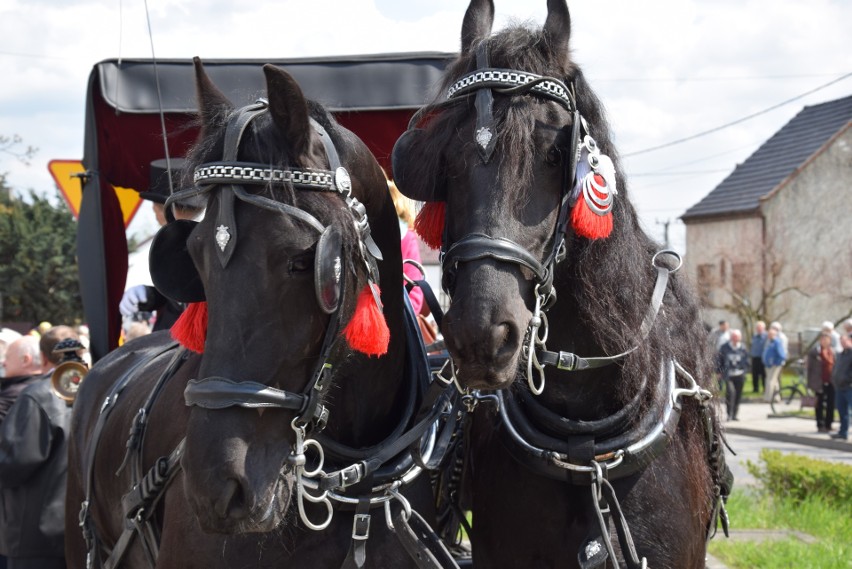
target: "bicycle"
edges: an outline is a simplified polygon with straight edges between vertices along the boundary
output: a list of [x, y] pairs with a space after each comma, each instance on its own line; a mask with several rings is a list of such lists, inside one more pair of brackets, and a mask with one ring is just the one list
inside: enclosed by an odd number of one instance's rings
[[796, 379], [790, 384], [782, 385], [774, 390], [770, 403], [770, 405], [773, 415], [782, 415], [791, 414], [802, 410], [806, 407], [813, 407], [815, 404], [815, 397], [808, 387], [805, 375], [805, 370], [804, 359], [799, 359], [790, 366], [798, 372]]

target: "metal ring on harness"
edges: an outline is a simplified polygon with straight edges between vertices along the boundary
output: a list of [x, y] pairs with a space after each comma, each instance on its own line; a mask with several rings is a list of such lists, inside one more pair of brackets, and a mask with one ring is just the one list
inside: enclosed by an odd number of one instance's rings
[[[654, 254], [651, 261], [652, 265], [656, 268], [665, 268], [671, 273], [677, 272], [681, 268], [683, 264], [683, 260], [680, 254], [673, 250], [661, 250]], [[662, 255], [668, 255], [673, 257], [677, 260], [677, 264], [674, 268], [670, 268], [657, 264], [657, 259]]]

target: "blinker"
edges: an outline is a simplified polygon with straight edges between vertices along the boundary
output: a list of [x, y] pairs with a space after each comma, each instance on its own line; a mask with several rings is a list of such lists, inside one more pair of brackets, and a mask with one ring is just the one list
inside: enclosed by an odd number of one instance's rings
[[315, 271], [314, 280], [317, 302], [325, 314], [333, 314], [338, 307], [341, 293], [340, 283], [342, 271], [342, 238], [340, 232], [333, 226], [329, 226], [324, 230], [317, 244], [314, 266]]
[[199, 222], [188, 220], [175, 220], [162, 227], [153, 239], [149, 253], [149, 265], [152, 281], [157, 290], [174, 301], [186, 303], [204, 301], [206, 297], [203, 284], [188, 250], [188, 238]]

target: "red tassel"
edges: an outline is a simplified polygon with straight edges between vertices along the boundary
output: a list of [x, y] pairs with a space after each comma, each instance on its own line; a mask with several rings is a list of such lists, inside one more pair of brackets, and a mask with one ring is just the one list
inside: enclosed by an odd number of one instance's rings
[[199, 353], [203, 353], [205, 344], [208, 321], [207, 302], [189, 303], [186, 308], [178, 319], [173, 325], [171, 329], [171, 336], [187, 349]]
[[444, 227], [446, 202], [427, 202], [421, 209], [416, 218], [414, 224], [414, 230], [421, 238], [426, 245], [433, 249], [441, 249]]
[[384, 316], [376, 302], [368, 284], [364, 288], [359, 295], [353, 316], [343, 332], [349, 345], [355, 350], [371, 356], [380, 356], [387, 353], [390, 337], [390, 333]]
[[[591, 210], [588, 205], [585, 198], [581, 193], [571, 213], [571, 220], [574, 231], [579, 236], [594, 240], [608, 237], [613, 229], [613, 219], [611, 211], [604, 215], [600, 215]], [[595, 180], [601, 186], [605, 185], [604, 178], [595, 173]], [[591, 191], [595, 192], [601, 199], [606, 198], [598, 193], [593, 187]]]

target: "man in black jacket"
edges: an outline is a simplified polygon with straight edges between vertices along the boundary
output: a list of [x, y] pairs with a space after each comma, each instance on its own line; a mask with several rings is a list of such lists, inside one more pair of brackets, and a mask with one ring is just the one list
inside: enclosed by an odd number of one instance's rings
[[838, 432], [829, 436], [836, 439], [847, 440], [848, 436], [850, 409], [852, 405], [852, 339], [848, 336], [841, 336], [841, 344], [844, 350], [837, 357], [831, 376], [835, 391], [835, 401], [840, 419], [840, 426]]
[[71, 408], [52, 392], [49, 377], [41, 376], [18, 396], [0, 427], [0, 495], [3, 505], [0, 509], [0, 553], [7, 555], [8, 569], [64, 569], [64, 510], [67, 464], [67, 437], [70, 425]]
[[748, 352], [742, 343], [740, 330], [734, 329], [729, 332], [729, 341], [722, 346], [719, 352], [719, 365], [726, 383], [726, 399], [728, 420], [736, 421], [739, 406], [745, 380], [745, 375], [750, 363]]
[[5, 376], [0, 382], [0, 423], [4, 420], [9, 410], [25, 388], [36, 380], [42, 373], [42, 359], [39, 346], [39, 339], [34, 336], [23, 336], [11, 343], [7, 350], [4, 364]]

